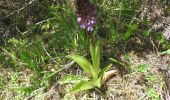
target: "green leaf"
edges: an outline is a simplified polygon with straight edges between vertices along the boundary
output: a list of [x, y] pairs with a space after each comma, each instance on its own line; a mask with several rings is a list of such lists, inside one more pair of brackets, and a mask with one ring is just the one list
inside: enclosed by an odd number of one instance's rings
[[145, 36], [149, 36], [150, 32], [151, 31], [145, 30], [144, 29], [143, 33]]
[[124, 40], [126, 40], [126, 42], [133, 33], [132, 32], [137, 29], [138, 25], [136, 24], [131, 25], [128, 29], [128, 30], [124, 35]]
[[80, 81], [84, 81], [87, 80], [85, 81], [90, 80], [86, 77], [80, 76], [70, 75], [66, 75], [62, 77], [58, 80], [59, 85], [60, 84], [72, 83], [76, 83], [76, 84], [80, 82]]
[[137, 72], [146, 73], [149, 66], [148, 64], [142, 64], [144, 65], [139, 65], [137, 69]]
[[149, 88], [147, 93], [150, 98], [152, 98], [152, 100], [160, 100], [159, 97], [159, 96], [155, 89], [153, 88]]
[[74, 93], [82, 91], [91, 89], [95, 87], [95, 85], [93, 85], [93, 81], [81, 81], [81, 82], [75, 85], [76, 86], [72, 88], [71, 93]]
[[98, 74], [99, 70], [100, 62], [100, 49], [99, 42], [97, 42], [96, 46], [95, 46], [91, 44], [90, 47], [91, 54], [92, 58], [93, 65], [95, 73]]
[[93, 65], [94, 65], [95, 53], [95, 49], [93, 44], [90, 44], [90, 51], [92, 59]]
[[132, 34], [131, 31], [127, 31], [124, 36], [124, 40], [126, 40], [127, 41], [131, 35]]
[[137, 29], [138, 25], [136, 24], [132, 24], [134, 25], [131, 25], [129, 30], [132, 31]]
[[93, 78], [97, 76], [95, 75], [93, 67], [91, 64], [87, 59], [83, 57], [78, 55], [72, 54], [73, 55], [68, 55], [67, 57], [72, 59], [77, 62], [80, 67], [87, 73], [92, 75]]
[[98, 75], [98, 78], [102, 77], [107, 70], [113, 65], [111, 64], [108, 65], [101, 70]]
[[99, 89], [101, 86], [101, 77], [100, 77], [96, 79], [95, 78], [93, 82], [95, 86], [97, 86]]
[[170, 55], [170, 49], [166, 50], [168, 51], [164, 51], [161, 53], [159, 54], [166, 54]]

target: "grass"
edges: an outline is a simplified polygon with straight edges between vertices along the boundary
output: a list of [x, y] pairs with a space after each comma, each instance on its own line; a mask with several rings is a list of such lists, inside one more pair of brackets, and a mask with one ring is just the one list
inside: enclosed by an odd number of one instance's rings
[[23, 99], [39, 99], [65, 99], [103, 99], [126, 100], [138, 99], [159, 100], [169, 94], [162, 94], [165, 90], [166, 76], [169, 69], [169, 55], [168, 51], [162, 53], [162, 50], [165, 51], [169, 49], [169, 43], [159, 32], [149, 31], [151, 22], [138, 18], [140, 13], [142, 12], [141, 7], [144, 3], [140, 3], [140, 0], [135, 0], [128, 2], [124, 0], [117, 1], [107, 0], [93, 0], [93, 2], [98, 8], [98, 18], [96, 28], [94, 32], [94, 36], [95, 40], [101, 40], [101, 64], [102, 68], [110, 63], [114, 64], [111, 69], [115, 69], [119, 71], [114, 77], [110, 78], [106, 84], [100, 88], [92, 89], [74, 94], [67, 94], [67, 88], [73, 87], [73, 84], [59, 84], [57, 81], [62, 78], [65, 74], [81, 76], [89, 76], [88, 74], [84, 73], [79, 66], [65, 56], [72, 54], [86, 55], [89, 60], [89, 48], [90, 40], [85, 30], [79, 28], [76, 23], [76, 8], [75, 1], [69, 0], [61, 0], [58, 4], [54, 4], [48, 7], [48, 14], [45, 19], [33, 25], [27, 30], [21, 33], [20, 37], [14, 38], [9, 38], [5, 39], [5, 45], [0, 46], [0, 99], [12, 99], [16, 100]]

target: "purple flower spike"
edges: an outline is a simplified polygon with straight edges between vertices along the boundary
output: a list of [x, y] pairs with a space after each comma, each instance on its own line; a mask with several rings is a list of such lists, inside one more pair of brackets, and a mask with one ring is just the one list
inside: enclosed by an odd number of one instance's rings
[[77, 17], [77, 22], [80, 22], [81, 21], [81, 17]]
[[95, 6], [91, 4], [90, 4], [89, 0], [77, 0], [77, 24], [78, 24], [80, 28], [85, 29], [88, 31], [93, 31], [94, 29], [94, 27], [96, 23], [97, 14], [97, 10]]
[[92, 26], [88, 26], [87, 31], [93, 31], [94, 30]]
[[85, 24], [81, 24], [80, 27], [81, 28], [85, 29], [86, 27], [86, 25]]
[[91, 24], [95, 24], [96, 22], [93, 20], [91, 20]]

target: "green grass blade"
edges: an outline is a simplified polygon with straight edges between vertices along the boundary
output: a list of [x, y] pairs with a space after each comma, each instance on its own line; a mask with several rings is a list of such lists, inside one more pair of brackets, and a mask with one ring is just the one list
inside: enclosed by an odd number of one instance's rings
[[101, 70], [98, 75], [98, 78], [102, 77], [107, 70], [113, 65], [111, 64], [108, 65]]
[[113, 58], [109, 58], [110, 60], [123, 66], [125, 67], [127, 66], [123, 63]]

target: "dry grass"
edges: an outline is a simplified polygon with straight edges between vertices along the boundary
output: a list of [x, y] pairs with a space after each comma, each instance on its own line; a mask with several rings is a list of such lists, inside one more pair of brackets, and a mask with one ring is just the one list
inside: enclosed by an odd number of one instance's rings
[[[42, 95], [44, 95], [51, 100], [57, 100], [54, 98], [63, 98], [63, 96], [66, 100], [73, 99], [80, 99], [84, 100], [88, 99], [101, 100], [109, 99], [110, 100], [145, 100], [156, 99], [169, 100], [164, 98], [170, 98], [169, 91], [169, 81], [168, 76], [170, 76], [169, 63], [170, 56], [166, 55], [156, 55], [155, 53], [145, 54], [145, 57], [140, 57], [135, 54], [131, 52], [129, 52], [129, 61], [130, 67], [132, 70], [128, 73], [122, 75], [121, 70], [118, 71], [121, 72], [111, 78], [102, 88], [104, 89], [102, 90], [95, 89], [88, 91], [82, 92], [75, 94], [69, 95], [65, 95], [66, 91], [72, 86], [71, 84], [65, 85], [55, 84], [50, 88]], [[138, 70], [141, 65], [148, 65], [147, 69], [143, 69], [146, 71], [142, 72], [138, 71]], [[154, 95], [158, 95], [159, 98], [153, 97], [152, 99], [151, 95], [153, 95], [150, 93], [152, 89], [154, 89], [156, 94]], [[77, 70], [73, 70], [78, 72], [77, 75], [83, 74], [80, 69], [75, 69]], [[113, 66], [112, 70], [115, 67]]]

